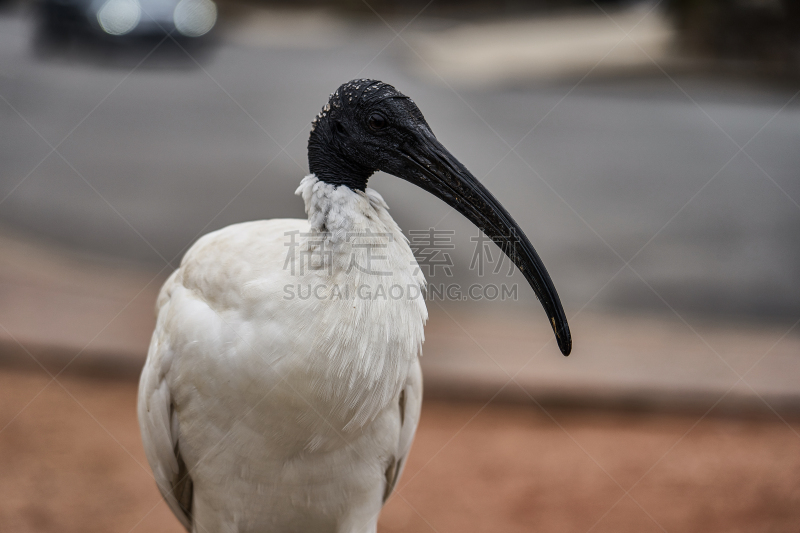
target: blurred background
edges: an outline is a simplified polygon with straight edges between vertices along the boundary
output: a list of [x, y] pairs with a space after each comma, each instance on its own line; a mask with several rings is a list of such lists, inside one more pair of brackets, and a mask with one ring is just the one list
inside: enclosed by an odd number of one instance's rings
[[408, 235], [431, 285], [446, 290], [431, 299], [423, 363], [427, 391], [421, 424], [404, 476], [381, 517], [380, 531], [436, 532], [463, 531], [797, 531], [800, 527], [800, 71], [800, 4], [787, 0], [493, 0], [360, 0], [239, 3], [231, 0], [0, 0], [0, 527], [0, 531], [181, 531], [158, 493], [141, 448], [135, 414], [136, 385], [154, 323], [153, 305], [160, 286], [198, 236], [229, 224], [261, 218], [304, 217], [302, 201], [292, 194], [307, 171], [306, 143], [311, 121], [339, 84], [356, 77], [380, 78], [415, 99], [437, 136], [499, 199], [519, 222], [545, 262], [564, 303], [574, 337], [573, 355], [562, 358], [533, 292], [471, 224], [444, 204], [401, 180], [380, 173], [371, 179]]

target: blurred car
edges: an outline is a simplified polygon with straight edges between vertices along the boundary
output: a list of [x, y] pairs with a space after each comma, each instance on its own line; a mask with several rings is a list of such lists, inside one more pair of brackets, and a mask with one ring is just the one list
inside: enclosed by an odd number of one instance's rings
[[217, 22], [217, 8], [213, 0], [40, 0], [40, 29], [49, 38], [54, 39], [74, 37], [97, 37], [115, 40], [153, 37], [158, 38], [170, 33], [179, 38], [194, 39], [208, 34]]

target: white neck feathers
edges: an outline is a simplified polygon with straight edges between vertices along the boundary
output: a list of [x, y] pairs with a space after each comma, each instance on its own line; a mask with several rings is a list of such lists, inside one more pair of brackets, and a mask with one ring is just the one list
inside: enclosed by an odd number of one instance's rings
[[355, 429], [370, 421], [396, 397], [408, 374], [410, 366], [419, 354], [424, 337], [423, 328], [427, 315], [423, 294], [425, 282], [406, 238], [388, 212], [388, 206], [375, 190], [354, 191], [345, 186], [332, 186], [310, 175], [304, 178], [296, 192], [304, 200], [312, 235], [301, 246], [310, 250], [316, 247], [326, 248], [317, 256], [331, 262], [316, 270], [313, 280], [337, 287], [340, 294], [349, 293], [347, 298], [327, 300], [317, 308], [317, 319], [323, 328], [317, 340], [310, 374], [319, 376], [314, 388], [325, 397], [336, 414], [348, 420], [345, 429]]

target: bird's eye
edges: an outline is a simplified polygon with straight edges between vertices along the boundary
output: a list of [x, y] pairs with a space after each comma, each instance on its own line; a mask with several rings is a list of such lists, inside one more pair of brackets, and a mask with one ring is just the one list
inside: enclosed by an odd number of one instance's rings
[[374, 113], [369, 117], [368, 121], [368, 125], [372, 131], [378, 131], [383, 129], [388, 126], [388, 122], [384, 116], [378, 113]]

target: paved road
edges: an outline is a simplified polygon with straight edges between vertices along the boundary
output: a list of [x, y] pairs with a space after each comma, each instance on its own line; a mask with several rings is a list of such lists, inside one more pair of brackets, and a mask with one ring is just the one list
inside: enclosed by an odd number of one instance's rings
[[[413, 38], [407, 44], [379, 22], [342, 23], [318, 19], [302, 22], [261, 16], [239, 31], [222, 34], [219, 46], [200, 55], [201, 68], [167, 42], [146, 59], [147, 49], [135, 51], [119, 65], [70, 53], [44, 57], [33, 52], [34, 31], [30, 20], [13, 10], [0, 14], [0, 223], [78, 247], [161, 266], [173, 263], [199, 234], [242, 220], [303, 215], [301, 202], [292, 193], [306, 171], [305, 146], [309, 122], [338, 84], [354, 77], [373, 77], [390, 81], [417, 101], [438, 136], [502, 201], [527, 232], [547, 264], [570, 313], [588, 306], [739, 315], [793, 319], [800, 313], [800, 96], [783, 108], [797, 87], [768, 87], [726, 80], [655, 76], [620, 79], [591, 74], [583, 82], [531, 83], [490, 90], [451, 88], [415, 77]], [[454, 230], [452, 257], [456, 282], [469, 283], [479, 279], [470, 266], [476, 230], [448, 207], [395, 178], [379, 175], [370, 183], [386, 197], [403, 228]], [[524, 283], [500, 274], [480, 280], [485, 283]], [[418, 19], [407, 31], [425, 31], [433, 22]], [[530, 290], [519, 291], [525, 304], [533, 304]]]

